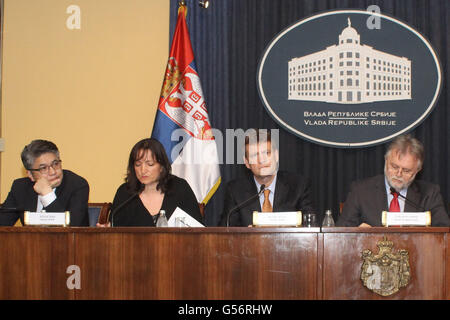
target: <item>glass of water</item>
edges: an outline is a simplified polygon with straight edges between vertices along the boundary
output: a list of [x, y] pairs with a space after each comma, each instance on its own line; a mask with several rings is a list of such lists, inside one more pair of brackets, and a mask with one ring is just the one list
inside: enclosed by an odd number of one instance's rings
[[307, 212], [309, 213], [305, 213], [303, 217], [304, 219], [304, 226], [307, 227], [317, 227], [317, 217], [316, 213], [312, 212]]
[[176, 217], [175, 220], [175, 227], [186, 227], [185, 221], [185, 217]]

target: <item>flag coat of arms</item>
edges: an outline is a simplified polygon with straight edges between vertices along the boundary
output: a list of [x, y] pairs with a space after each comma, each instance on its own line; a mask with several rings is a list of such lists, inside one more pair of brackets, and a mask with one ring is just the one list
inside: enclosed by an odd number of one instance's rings
[[178, 17], [160, 96], [158, 107], [152, 134], [153, 138], [157, 139], [162, 143], [171, 162], [173, 175], [186, 179], [194, 192], [199, 203], [206, 204], [217, 189], [221, 180], [216, 142], [214, 138], [209, 120], [200, 80], [196, 70], [193, 51], [186, 22], [187, 7], [181, 4], [178, 13]]

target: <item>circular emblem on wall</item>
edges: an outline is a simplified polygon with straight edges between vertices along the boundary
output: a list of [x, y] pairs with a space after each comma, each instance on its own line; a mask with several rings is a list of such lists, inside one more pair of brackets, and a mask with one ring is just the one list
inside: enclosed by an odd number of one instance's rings
[[440, 63], [432, 46], [419, 32], [408, 25], [392, 17], [377, 13], [358, 10], [341, 10], [327, 12], [304, 19], [290, 26], [276, 36], [264, 51], [257, 71], [257, 85], [260, 97], [269, 114], [284, 128], [294, 134], [311, 142], [334, 147], [359, 147], [380, 144], [412, 129], [418, 125], [429, 115], [438, 99], [442, 83]]

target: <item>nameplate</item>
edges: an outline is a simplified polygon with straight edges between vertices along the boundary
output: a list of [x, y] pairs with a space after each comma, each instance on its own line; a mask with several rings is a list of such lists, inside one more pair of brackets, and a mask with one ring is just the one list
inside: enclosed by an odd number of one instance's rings
[[253, 226], [278, 226], [289, 227], [287, 226], [297, 227], [301, 226], [302, 222], [302, 215], [301, 211], [293, 212], [261, 212], [253, 211]]
[[36, 212], [24, 211], [24, 224], [28, 226], [59, 226], [65, 227], [70, 225], [70, 211], [62, 212]]
[[431, 226], [431, 211], [421, 212], [394, 212], [382, 211], [382, 225], [387, 227], [392, 226]]

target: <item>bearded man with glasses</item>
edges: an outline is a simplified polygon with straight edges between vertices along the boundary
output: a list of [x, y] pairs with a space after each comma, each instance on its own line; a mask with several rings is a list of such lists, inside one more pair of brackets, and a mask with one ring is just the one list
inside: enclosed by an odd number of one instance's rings
[[450, 218], [445, 207], [439, 186], [425, 181], [415, 179], [417, 174], [422, 168], [424, 157], [424, 148], [420, 141], [409, 135], [399, 135], [388, 147], [385, 157], [384, 175], [380, 175], [359, 181], [353, 182], [343, 208], [336, 225], [347, 227], [357, 226], [361, 227], [382, 226], [381, 211], [402, 212], [412, 212], [431, 211], [431, 225], [436, 227], [440, 226], [445, 227], [450, 226]]
[[13, 226], [19, 218], [23, 225], [23, 211], [40, 212], [44, 210], [47, 212], [70, 212], [70, 226], [89, 226], [88, 208], [89, 188], [88, 182], [85, 179], [70, 171], [62, 169], [62, 162], [57, 146], [52, 142], [44, 140], [34, 140], [24, 148], [21, 154], [22, 161], [27, 173], [28, 177], [15, 180], [7, 197], [0, 210], [0, 225], [7, 226]]

